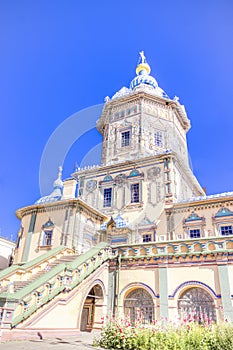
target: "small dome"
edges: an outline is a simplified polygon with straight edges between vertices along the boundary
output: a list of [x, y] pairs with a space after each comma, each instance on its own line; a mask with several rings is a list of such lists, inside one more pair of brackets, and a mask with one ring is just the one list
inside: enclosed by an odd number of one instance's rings
[[122, 218], [120, 214], [118, 214], [114, 220], [116, 224], [116, 228], [120, 228], [125, 227], [127, 226], [126, 221]]
[[35, 204], [40, 204], [52, 202], [58, 201], [62, 199], [63, 185], [63, 181], [61, 180], [62, 172], [62, 167], [59, 167], [59, 171], [57, 179], [54, 181], [53, 185], [53, 189], [52, 193], [46, 196], [41, 197], [40, 199], [35, 202]]
[[63, 180], [62, 182], [61, 178], [57, 178], [54, 182], [53, 184], [53, 188], [56, 189], [57, 188], [62, 189], [64, 185], [63, 184]]
[[138, 86], [142, 84], [145, 84], [150, 86], [154, 88], [155, 90], [158, 86], [158, 84], [155, 78], [149, 75], [151, 70], [149, 65], [146, 61], [146, 58], [143, 51], [141, 52], [140, 53], [140, 62], [137, 66], [136, 71], [137, 76], [131, 81], [130, 88], [133, 90]]
[[130, 88], [133, 90], [138, 86], [142, 84], [145, 84], [151, 86], [155, 89], [157, 88], [158, 84], [156, 80], [151, 76], [147, 74], [143, 74], [136, 77], [131, 81]]
[[[132, 80], [130, 84], [130, 88], [122, 87], [118, 92], [113, 95], [112, 99], [117, 99], [131, 94], [135, 92], [144, 91], [150, 94], [152, 94], [163, 98], [170, 99], [169, 97], [164, 90], [159, 87], [157, 82], [155, 78], [154, 77], [150, 75], [151, 70], [150, 65], [146, 62], [146, 58], [143, 51], [141, 51], [140, 54], [140, 58], [138, 64], [136, 68], [136, 77]], [[109, 99], [107, 99], [108, 103]]]
[[106, 230], [109, 224], [115, 223], [116, 228], [120, 228], [127, 227], [127, 224], [124, 218], [119, 214], [114, 218], [111, 217], [111, 218], [109, 222], [106, 222], [101, 225], [100, 226], [100, 230]]

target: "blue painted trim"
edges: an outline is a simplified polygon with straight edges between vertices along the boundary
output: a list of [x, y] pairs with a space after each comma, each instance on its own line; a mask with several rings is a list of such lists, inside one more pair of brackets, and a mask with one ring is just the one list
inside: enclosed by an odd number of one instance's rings
[[185, 219], [185, 222], [196, 221], [198, 221], [204, 219], [200, 217], [195, 213], [193, 211], [187, 219]]
[[151, 287], [144, 283], [138, 282], [133, 282], [131, 283], [126, 286], [121, 290], [120, 295], [122, 296], [123, 292], [124, 293], [131, 288], [135, 287], [147, 289], [152, 293], [153, 297], [158, 298], [159, 298], [159, 294], [155, 294], [154, 290]]
[[50, 218], [42, 227], [43, 228], [50, 228], [54, 226], [54, 224], [51, 220]]
[[218, 217], [233, 216], [233, 212], [231, 211], [227, 208], [224, 207], [220, 209], [214, 217], [216, 218]]
[[167, 296], [170, 298], [174, 298], [176, 294], [178, 291], [179, 290], [184, 287], [189, 285], [193, 286], [191, 285], [199, 285], [205, 287], [215, 298], [220, 299], [221, 297], [221, 295], [215, 293], [213, 289], [206, 284], [202, 282], [196, 281], [187, 281], [183, 283], [178, 286], [173, 293], [174, 294]]
[[141, 175], [137, 169], [135, 169], [131, 171], [128, 177], [128, 178], [132, 177], [139, 176]]
[[116, 238], [118, 239], [113, 239], [111, 240], [111, 244], [116, 243], [123, 242], [127, 242], [127, 238]]
[[106, 182], [113, 181], [113, 179], [111, 175], [106, 175], [103, 180], [102, 182]]

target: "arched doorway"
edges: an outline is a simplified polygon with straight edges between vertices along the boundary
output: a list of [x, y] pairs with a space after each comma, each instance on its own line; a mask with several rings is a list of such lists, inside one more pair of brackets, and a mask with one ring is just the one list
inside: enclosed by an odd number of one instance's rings
[[210, 321], [216, 321], [216, 312], [213, 298], [208, 292], [201, 288], [195, 287], [191, 288], [182, 293], [178, 301], [178, 308], [181, 318], [186, 318], [190, 315], [194, 315], [198, 320], [202, 319], [207, 316]]
[[141, 288], [138, 288], [128, 293], [124, 301], [124, 312], [125, 316], [130, 318], [131, 323], [134, 324], [137, 319], [140, 319], [142, 323], [151, 323], [154, 318], [154, 305], [153, 300], [151, 296], [145, 289]]
[[101, 286], [97, 284], [90, 290], [85, 300], [81, 316], [80, 329], [81, 331], [85, 331], [89, 332], [94, 328], [98, 329], [102, 327], [101, 319], [103, 312], [102, 313], [103, 303], [103, 291]]

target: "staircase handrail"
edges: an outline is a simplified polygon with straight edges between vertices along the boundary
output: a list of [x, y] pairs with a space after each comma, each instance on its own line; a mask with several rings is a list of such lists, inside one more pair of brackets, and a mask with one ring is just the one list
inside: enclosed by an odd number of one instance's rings
[[[0, 301], [13, 302], [15, 303], [15, 308], [20, 305], [30, 305], [30, 307], [26, 307], [21, 313], [16, 315], [12, 314], [11, 328], [15, 326], [40, 308], [49, 300], [50, 300], [63, 291], [73, 289], [101, 265], [106, 261], [112, 258], [113, 256], [108, 244], [102, 242], [87, 252], [79, 256], [73, 262], [60, 263], [42, 276], [37, 279], [16, 292], [14, 293], [0, 293]], [[54, 287], [56, 284], [56, 277], [60, 278], [59, 282], [55, 289], [49, 289], [49, 294], [45, 296], [31, 305], [32, 295], [43, 293], [45, 284]], [[71, 279], [73, 275], [74, 279]]]

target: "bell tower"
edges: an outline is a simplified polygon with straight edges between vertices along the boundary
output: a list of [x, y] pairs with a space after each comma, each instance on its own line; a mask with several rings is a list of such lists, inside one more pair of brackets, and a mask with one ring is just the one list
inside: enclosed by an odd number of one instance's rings
[[119, 214], [127, 221], [133, 233], [133, 238], [126, 238], [137, 242], [141, 234], [148, 229], [151, 236], [162, 235], [167, 230], [169, 237], [173, 233], [173, 224], [170, 213], [173, 203], [195, 196], [199, 196], [204, 194], [203, 190], [189, 167], [186, 134], [190, 127], [190, 123], [184, 108], [179, 102], [178, 98], [170, 99], [164, 90], [160, 88], [155, 78], [150, 75], [151, 69], [142, 50], [136, 70], [136, 75], [131, 82], [129, 88], [123, 86], [111, 99], [107, 97], [99, 120], [97, 122], [97, 128], [103, 137], [101, 166], [82, 169], [72, 175], [79, 181], [79, 195], [81, 199], [115, 220]]
[[108, 165], [131, 160], [135, 160], [150, 156], [160, 155], [170, 151], [175, 152], [177, 157], [188, 166], [188, 154], [187, 149], [186, 134], [190, 127], [190, 123], [184, 108], [179, 102], [176, 96], [172, 101], [167, 94], [159, 87], [155, 78], [150, 75], [151, 69], [147, 62], [143, 50], [140, 54], [139, 62], [136, 68], [136, 77], [131, 81], [130, 88], [124, 87], [106, 102], [101, 116], [97, 124], [97, 128], [103, 136], [102, 155], [102, 165]]

